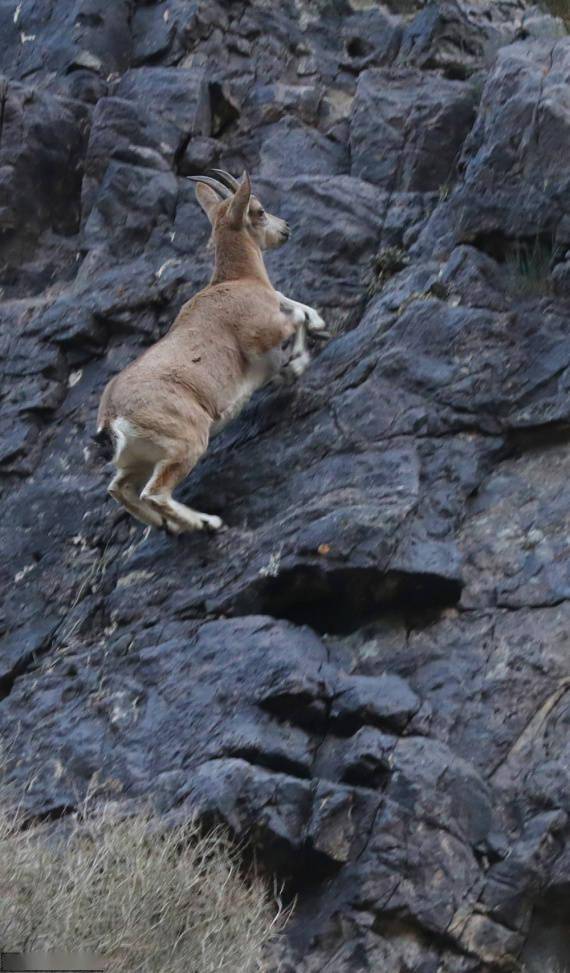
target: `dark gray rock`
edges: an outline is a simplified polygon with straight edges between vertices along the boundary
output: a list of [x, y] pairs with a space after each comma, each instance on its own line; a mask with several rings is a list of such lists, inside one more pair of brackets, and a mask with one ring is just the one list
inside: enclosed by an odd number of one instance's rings
[[[399, 52], [399, 60], [405, 63], [412, 63], [426, 70], [440, 69], [450, 79], [465, 79], [475, 72], [490, 65], [499, 49], [522, 36], [527, 36], [534, 30], [531, 26], [538, 12], [535, 7], [530, 13], [524, 0], [502, 0], [498, 4], [492, 0], [486, 0], [473, 4], [466, 0], [445, 0], [439, 3], [427, 3], [405, 30]], [[542, 30], [548, 38], [560, 36], [559, 26], [552, 17], [543, 16], [541, 29], [536, 23], [536, 32]]]
[[[355, 73], [373, 65], [383, 65], [392, 63], [399, 52], [404, 27], [396, 20], [386, 15], [386, 11], [364, 3], [363, 10], [345, 19], [342, 29], [345, 55], [344, 63]], [[357, 9], [361, 4], [353, 4]]]
[[157, 171], [144, 165], [134, 165], [113, 161], [106, 170], [101, 187], [83, 229], [82, 244], [86, 249], [104, 247], [114, 256], [134, 254], [139, 255], [144, 249], [155, 229], [162, 229], [165, 233], [174, 220], [178, 189], [176, 178], [170, 171]]
[[[468, 552], [465, 571], [470, 578], [468, 605], [496, 605], [509, 608], [555, 605], [568, 599], [570, 592], [570, 560], [565, 538], [564, 522], [567, 515], [563, 499], [568, 475], [568, 448], [564, 444], [549, 448], [545, 436], [541, 447], [504, 462], [490, 478], [470, 506], [462, 532]], [[544, 482], [544, 462], [548, 461], [548, 479]]]
[[[524, 961], [532, 973], [567, 960], [569, 839], [568, 490], [569, 377], [566, 87], [569, 44], [558, 23], [522, 1], [392, 0], [389, 11], [360, 0], [286, 4], [199, 2], [0, 2], [0, 195], [1, 486], [0, 733], [11, 745], [7, 779], [23, 790], [30, 813], [64, 815], [88, 793], [134, 805], [149, 798], [168, 821], [198, 814], [205, 824], [224, 822], [285, 885], [298, 904], [282, 945], [282, 969], [304, 973], [406, 970], [410, 973], [497, 973]], [[220, 436], [180, 491], [182, 499], [224, 516], [229, 530], [219, 537], [148, 534], [106, 497], [110, 469], [90, 437], [104, 383], [167, 329], [181, 305], [209, 279], [208, 226], [187, 176], [217, 163], [238, 173], [247, 165], [264, 205], [291, 221], [294, 236], [267, 260], [278, 289], [320, 308], [334, 335], [296, 385], [265, 388]]]
[[348, 171], [348, 155], [345, 147], [334, 142], [308, 127], [296, 122], [289, 116], [285, 116], [281, 121], [269, 127], [263, 140], [260, 156], [260, 174], [263, 178], [275, 180], [298, 175], [335, 175]]
[[104, 76], [110, 72], [123, 71], [129, 66], [131, 53], [130, 15], [132, 7], [130, 0], [117, 0], [111, 6], [103, 0], [71, 0], [65, 3], [47, 4], [40, 0], [20, 4], [3, 1], [0, 5], [0, 68], [16, 80], [32, 76], [40, 83], [53, 72], [58, 74], [62, 88], [66, 83], [66, 76], [78, 69], [85, 69]]
[[547, 250], [554, 263], [562, 259], [569, 240], [569, 218], [567, 212], [566, 178], [563, 163], [569, 139], [568, 113], [559, 109], [559, 92], [567, 73], [570, 56], [570, 38], [564, 37], [547, 41], [521, 42], [502, 49], [485, 83], [476, 123], [465, 145], [459, 164], [461, 179], [447, 201], [440, 206], [425, 230], [425, 248], [433, 253], [434, 239], [439, 253], [457, 243], [472, 243], [502, 262], [519, 263], [516, 253], [527, 253], [526, 267], [519, 268], [519, 290], [531, 278], [536, 290], [545, 292], [549, 273], [548, 262], [541, 268], [541, 250]]
[[87, 113], [82, 105], [37, 89], [0, 78], [0, 264], [5, 294], [14, 296], [43, 291], [57, 279], [73, 273], [76, 252], [68, 241], [77, 233], [80, 220], [81, 183], [86, 143]]
[[370, 69], [360, 75], [352, 113], [350, 138], [353, 175], [367, 180], [390, 192], [437, 191], [448, 188], [452, 180], [457, 156], [475, 118], [475, 92], [463, 83], [425, 75], [421, 71], [409, 69]]
[[114, 94], [119, 98], [136, 103], [144, 108], [144, 122], [156, 124], [162, 121], [175, 126], [186, 138], [198, 132], [205, 134], [209, 123], [205, 71], [202, 67], [186, 68], [179, 68], [175, 71], [159, 67], [131, 69], [123, 74], [114, 87]]
[[396, 676], [388, 675], [375, 678], [352, 676], [344, 686], [342, 682], [339, 689], [335, 695], [330, 714], [332, 720], [346, 726], [378, 725], [402, 730], [419, 708], [420, 702], [408, 685]]

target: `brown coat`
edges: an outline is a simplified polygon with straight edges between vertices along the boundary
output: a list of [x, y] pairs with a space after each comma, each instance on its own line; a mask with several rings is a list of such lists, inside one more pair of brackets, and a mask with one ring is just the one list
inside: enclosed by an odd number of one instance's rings
[[323, 324], [314, 310], [282, 297], [272, 286], [263, 263], [262, 249], [282, 244], [289, 235], [287, 223], [266, 213], [253, 195], [246, 175], [233, 194], [207, 176], [197, 188], [198, 200], [210, 219], [216, 255], [214, 272], [209, 285], [184, 305], [168, 333], [109, 382], [102, 396], [98, 417], [98, 432], [109, 431], [115, 442], [114, 463], [118, 470], [109, 488], [109, 493], [142, 522], [176, 531], [221, 527], [221, 518], [191, 510], [173, 499], [172, 492], [205, 451], [211, 434], [240, 411], [255, 389], [264, 384], [275, 370], [279, 349], [312, 314], [318, 328]]

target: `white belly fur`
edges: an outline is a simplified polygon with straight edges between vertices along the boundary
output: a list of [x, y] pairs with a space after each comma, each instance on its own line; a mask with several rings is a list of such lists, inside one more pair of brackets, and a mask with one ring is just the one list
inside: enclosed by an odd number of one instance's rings
[[280, 369], [282, 360], [281, 349], [277, 348], [272, 350], [265, 355], [251, 361], [249, 368], [242, 382], [236, 390], [236, 394], [230, 406], [224, 411], [219, 420], [214, 423], [210, 431], [210, 437], [215, 436], [234, 418], [241, 412], [255, 391], [267, 383], [274, 374]]

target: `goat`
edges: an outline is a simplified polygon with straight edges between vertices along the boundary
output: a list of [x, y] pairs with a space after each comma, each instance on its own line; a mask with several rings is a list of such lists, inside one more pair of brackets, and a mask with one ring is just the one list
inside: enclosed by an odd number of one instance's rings
[[176, 533], [201, 529], [218, 530], [224, 525], [220, 517], [196, 511], [172, 498], [172, 493], [206, 451], [210, 437], [240, 412], [254, 391], [274, 376], [281, 366], [281, 345], [294, 336], [289, 372], [298, 377], [310, 361], [305, 344], [306, 330], [323, 333], [324, 321], [314, 309], [287, 298], [272, 288], [261, 251], [281, 246], [291, 236], [287, 222], [266, 212], [252, 192], [249, 175], [245, 172], [240, 182], [222, 170], [214, 170], [219, 178], [195, 176], [197, 200], [211, 223], [216, 262], [209, 284], [184, 305], [167, 334], [107, 383], [99, 408], [96, 438], [113, 437], [115, 474], [107, 491], [141, 522]]

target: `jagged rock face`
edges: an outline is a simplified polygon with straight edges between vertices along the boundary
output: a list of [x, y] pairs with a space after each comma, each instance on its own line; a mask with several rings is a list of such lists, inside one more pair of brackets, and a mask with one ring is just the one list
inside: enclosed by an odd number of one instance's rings
[[[8, 777], [27, 789], [29, 811], [57, 816], [73, 808], [87, 793], [128, 802], [152, 800], [162, 814], [226, 822], [284, 882], [298, 904], [283, 945], [282, 970], [304, 973], [405, 970], [409, 973], [490, 973], [526, 962], [530, 973], [565, 963], [569, 954], [570, 715], [568, 500], [570, 222], [568, 184], [570, 44], [561, 23], [519, 0], [372, 3], [367, 0], [269, 3], [2, 0], [0, 4], [0, 313], [4, 376], [0, 452], [3, 485], [0, 733], [11, 742]], [[264, 204], [292, 222], [294, 238], [267, 261], [274, 281], [286, 294], [319, 307], [335, 334], [297, 385], [266, 388], [216, 441], [180, 492], [189, 503], [223, 516], [229, 529], [219, 537], [150, 535], [105, 496], [110, 471], [91, 443], [98, 398], [107, 380], [168, 328], [181, 304], [209, 279], [208, 228], [185, 176], [217, 163], [238, 172], [247, 165]]]

